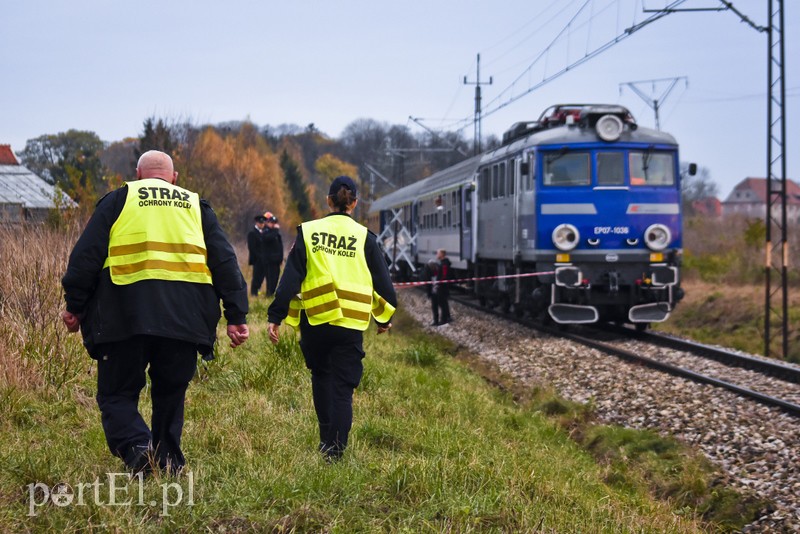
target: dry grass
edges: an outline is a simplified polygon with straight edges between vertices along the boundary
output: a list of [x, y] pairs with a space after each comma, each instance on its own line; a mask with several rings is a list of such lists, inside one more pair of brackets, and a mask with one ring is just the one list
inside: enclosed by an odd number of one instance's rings
[[79, 371], [80, 363], [85, 356], [76, 335], [69, 337], [60, 320], [59, 313], [64, 307], [60, 281], [65, 271], [69, 254], [80, 230], [77, 224], [71, 224], [67, 229], [55, 230], [43, 225], [29, 226], [0, 226], [0, 257], [5, 262], [0, 272], [0, 385], [26, 390], [51, 386], [57, 389], [72, 380]]

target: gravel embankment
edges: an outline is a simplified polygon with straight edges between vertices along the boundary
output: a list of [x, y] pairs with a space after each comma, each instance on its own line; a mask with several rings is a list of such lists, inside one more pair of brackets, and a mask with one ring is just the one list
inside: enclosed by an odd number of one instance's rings
[[[490, 316], [453, 302], [454, 322], [444, 326], [427, 328], [458, 343], [493, 364], [523, 385], [551, 385], [566, 399], [583, 403], [593, 399], [599, 421], [641, 429], [646, 428], [669, 434], [696, 447], [731, 477], [735, 486], [748, 489], [775, 503], [775, 511], [746, 527], [745, 532], [800, 532], [800, 419], [715, 387], [699, 384], [632, 364], [569, 341], [535, 332], [515, 323]], [[405, 290], [401, 295], [402, 306], [424, 326], [430, 323], [430, 307], [425, 295]], [[749, 371], [724, 368], [725, 378], [745, 385], [753, 373]], [[797, 392], [797, 386], [789, 386], [787, 392]], [[781, 386], [771, 383], [771, 393]], [[679, 363], [680, 355], [672, 356]]]

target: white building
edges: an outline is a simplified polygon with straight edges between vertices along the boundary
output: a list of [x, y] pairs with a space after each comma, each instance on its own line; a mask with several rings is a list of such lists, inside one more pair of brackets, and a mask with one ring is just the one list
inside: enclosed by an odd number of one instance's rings
[[0, 223], [42, 222], [46, 219], [49, 211], [58, 207], [62, 209], [78, 206], [75, 202], [66, 195], [19, 163], [9, 145], [0, 145]]

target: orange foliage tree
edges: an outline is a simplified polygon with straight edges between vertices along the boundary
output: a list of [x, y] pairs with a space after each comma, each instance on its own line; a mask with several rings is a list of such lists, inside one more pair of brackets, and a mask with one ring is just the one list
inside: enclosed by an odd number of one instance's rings
[[211, 203], [224, 229], [232, 236], [242, 236], [252, 224], [254, 216], [269, 211], [279, 218], [283, 228], [291, 228], [300, 221], [296, 211], [291, 208], [278, 158], [252, 124], [245, 124], [237, 133], [223, 136], [213, 128], [206, 128], [190, 143], [182, 148], [176, 156], [176, 165], [180, 173], [178, 182], [197, 192]]

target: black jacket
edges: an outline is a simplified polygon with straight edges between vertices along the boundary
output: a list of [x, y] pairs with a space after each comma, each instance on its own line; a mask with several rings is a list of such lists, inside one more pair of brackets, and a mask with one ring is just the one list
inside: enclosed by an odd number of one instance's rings
[[[298, 231], [296, 239], [289, 253], [282, 277], [276, 291], [275, 298], [268, 310], [268, 319], [270, 323], [280, 324], [288, 314], [290, 300], [300, 292], [302, 283], [307, 273], [306, 267], [307, 257], [302, 232], [302, 226], [297, 226]], [[395, 308], [397, 307], [397, 298], [384, 257], [379, 247], [374, 233], [368, 232], [364, 251], [367, 264], [372, 277], [372, 284], [375, 291]], [[326, 216], [349, 216], [343, 213], [331, 213]]]
[[110, 229], [119, 216], [126, 201], [127, 185], [102, 197], [71, 254], [66, 273], [62, 280], [67, 310], [81, 318], [81, 330], [89, 355], [97, 359], [97, 344], [122, 341], [136, 335], [152, 335], [196, 343], [199, 352], [205, 356], [212, 352], [216, 337], [216, 327], [220, 317], [220, 299], [223, 304], [228, 324], [245, 324], [248, 311], [247, 288], [238, 265], [235, 253], [209, 204], [201, 199], [201, 215], [207, 255], [207, 263], [212, 275], [213, 285], [159, 280], [146, 280], [127, 285], [114, 285], [111, 280], [109, 270], [103, 267], [108, 252]]
[[[446, 256], [440, 260], [439, 265], [439, 280], [444, 281], [453, 279], [452, 273], [452, 269], [450, 261]], [[445, 297], [449, 296], [450, 287], [450, 283], [439, 284], [439, 293], [440, 297]]]
[[262, 264], [266, 262], [265, 251], [263, 244], [263, 232], [254, 226], [247, 234], [248, 255], [248, 265]]
[[442, 284], [438, 284], [439, 276], [439, 263], [432, 265], [428, 262], [423, 269], [422, 276], [422, 280], [428, 282], [436, 282], [434, 283], [425, 284], [425, 289], [428, 296], [434, 294], [438, 294]]
[[265, 227], [262, 238], [265, 261], [269, 263], [279, 263], [283, 261], [283, 254], [284, 254], [282, 238], [280, 232], [277, 228], [273, 228]]

